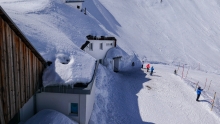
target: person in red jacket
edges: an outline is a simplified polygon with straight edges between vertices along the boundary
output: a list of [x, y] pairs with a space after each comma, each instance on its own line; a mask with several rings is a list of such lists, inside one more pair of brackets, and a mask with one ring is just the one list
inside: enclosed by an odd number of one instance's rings
[[148, 73], [150, 66], [150, 65], [151, 64], [147, 64], [146, 66], [147, 70]]

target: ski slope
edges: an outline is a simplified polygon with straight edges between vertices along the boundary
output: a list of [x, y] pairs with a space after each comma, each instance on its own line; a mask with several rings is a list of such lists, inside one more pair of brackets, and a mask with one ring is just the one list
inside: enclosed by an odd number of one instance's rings
[[[199, 70], [189, 70], [186, 78], [186, 71], [184, 71], [184, 78], [181, 77], [182, 73], [182, 68], [180, 68], [177, 75], [174, 75], [173, 71], [178, 68], [173, 66], [168, 65], [154, 64], [155, 72], [152, 77], [145, 69], [135, 69], [129, 72], [113, 73], [107, 71], [106, 73], [102, 72], [106, 69], [100, 69], [99, 75], [98, 79], [103, 81], [110, 82], [107, 84], [98, 83], [97, 88], [98, 88], [97, 95], [97, 100], [94, 107], [94, 111], [92, 115], [90, 123], [104, 123], [108, 124], [115, 123], [119, 124], [122, 123], [132, 124], [135, 123], [140, 124], [145, 123], [154, 124], [152, 123], [161, 124], [198, 124], [216, 124], [220, 123], [220, 100], [216, 99], [214, 107], [211, 112], [211, 105], [214, 94], [213, 90], [214, 91], [218, 90], [219, 85], [212, 84], [208, 92], [208, 87], [205, 88], [200, 97], [200, 102], [195, 101], [197, 96], [195, 89], [196, 84], [193, 83], [194, 80], [203, 80], [203, 77], [197, 78], [198, 75], [205, 74]], [[219, 79], [219, 75], [213, 74], [208, 75], [208, 77], [215, 80]], [[204, 82], [200, 82], [199, 86], [204, 87]]]
[[[85, 2], [85, 7], [87, 7], [89, 12], [92, 11], [91, 14], [93, 16], [110, 31], [112, 30], [109, 27], [113, 28], [116, 33], [112, 31], [117, 37], [119, 46], [125, 51], [130, 54], [136, 53], [142, 61], [144, 59], [152, 63], [163, 63], [175, 65], [184, 64], [193, 68], [198, 67], [199, 62], [202, 70], [219, 73], [220, 63], [216, 60], [220, 60], [220, 43], [219, 41], [220, 37], [219, 33], [220, 27], [220, 5], [218, 0], [212, 0], [208, 1], [202, 0], [198, 1], [182, 0], [163, 0], [162, 4], [159, 0], [138, 0], [126, 1], [110, 0], [112, 1], [104, 0], [92, 0]], [[98, 9], [100, 14], [92, 12], [94, 9]], [[89, 6], [94, 4], [97, 6]]]
[[[140, 113], [143, 121], [148, 121], [160, 124], [165, 123], [176, 124], [174, 123], [184, 124], [188, 123], [189, 124], [197, 124], [195, 123], [207, 124], [209, 123], [216, 124], [220, 122], [219, 113], [220, 111], [217, 111], [218, 115], [217, 116], [215, 112], [211, 111], [211, 98], [202, 95], [200, 98], [200, 102], [196, 102], [196, 93], [194, 87], [189, 87], [181, 78], [181, 76], [175, 75], [172, 73], [174, 69], [172, 67], [166, 66], [156, 65], [157, 69], [156, 73], [152, 76], [146, 76], [151, 79], [150, 81], [143, 83], [143, 88], [137, 93]], [[151, 89], [145, 87], [150, 85]], [[203, 94], [205, 94], [206, 89], [204, 89]], [[163, 113], [163, 115], [157, 113]], [[148, 102], [153, 101], [155, 102]]]

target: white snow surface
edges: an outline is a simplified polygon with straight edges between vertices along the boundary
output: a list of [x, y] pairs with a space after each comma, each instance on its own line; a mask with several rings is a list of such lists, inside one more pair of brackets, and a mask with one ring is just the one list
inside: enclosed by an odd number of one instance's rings
[[27, 121], [26, 120], [25, 124], [65, 124], [63, 123], [68, 124], [78, 124], [78, 123], [72, 120], [63, 114], [54, 110], [48, 109], [44, 109], [46, 110], [42, 110], [32, 117]]
[[[94, 58], [80, 49], [81, 45], [86, 41], [86, 35], [105, 36], [114, 36], [117, 40], [117, 48], [111, 50], [107, 56], [106, 61], [106, 66], [99, 65], [96, 81], [96, 98], [92, 114], [90, 120], [89, 124], [140, 124], [144, 123], [151, 124], [220, 124], [220, 99], [219, 95], [220, 81], [220, 55], [220, 19], [220, 4], [219, 0], [162, 0], [142, 0], [119, 1], [117, 0], [85, 0], [82, 7], [87, 9], [87, 15], [69, 6], [62, 0], [1, 0], [0, 4], [45, 60], [54, 62], [46, 69], [43, 76], [44, 86], [60, 84], [73, 84], [77, 82], [88, 82], [91, 78], [94, 70], [95, 60]], [[120, 63], [120, 73], [114, 73], [111, 69], [110, 61], [112, 56], [122, 56]], [[140, 69], [142, 60], [145, 64], [150, 63], [155, 69], [153, 76], [149, 76], [145, 69]], [[195, 90], [197, 83], [204, 89], [200, 98], [200, 102], [196, 102], [196, 94]], [[213, 110], [211, 110], [215, 91], [216, 93]], [[173, 74], [174, 68], [178, 70], [177, 76]], [[135, 66], [131, 66], [131, 62], [135, 62]]]

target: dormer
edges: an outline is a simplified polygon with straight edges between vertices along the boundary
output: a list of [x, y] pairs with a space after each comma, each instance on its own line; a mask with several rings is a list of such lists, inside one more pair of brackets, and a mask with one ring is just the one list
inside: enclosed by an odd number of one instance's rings
[[88, 53], [99, 61], [99, 63], [103, 63], [103, 60], [108, 50], [114, 47], [116, 47], [116, 41], [115, 37], [107, 37], [103, 36], [99, 37], [90, 35], [87, 36], [87, 41], [82, 45], [81, 49]]

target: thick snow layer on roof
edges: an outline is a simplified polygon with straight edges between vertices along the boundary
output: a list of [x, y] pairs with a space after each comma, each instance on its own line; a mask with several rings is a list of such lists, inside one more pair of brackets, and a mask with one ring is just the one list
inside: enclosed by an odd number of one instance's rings
[[78, 124], [78, 123], [72, 120], [63, 114], [54, 110], [48, 109], [43, 110], [39, 111], [39, 112], [24, 123], [25, 124]]
[[91, 80], [94, 73], [95, 66], [95, 62], [94, 58], [88, 57], [89, 58], [82, 57], [84, 53], [79, 52], [75, 51], [76, 52], [66, 54], [62, 53], [56, 55], [55, 57], [55, 61], [49, 66], [44, 70], [43, 81], [43, 85], [44, 87], [54, 85], [71, 85], [77, 83], [89, 83]]
[[[29, 40], [36, 49], [43, 57], [47, 61], [52, 61], [53, 64], [47, 68], [44, 72], [43, 79], [43, 86], [56, 85], [75, 84], [76, 82], [87, 83], [91, 80], [94, 70], [95, 63], [95, 59], [91, 56], [80, 49], [81, 45], [85, 43], [87, 35], [92, 34], [105, 34], [105, 32], [99, 27], [97, 22], [82, 13], [71, 7], [65, 4], [64, 5], [64, 1], [56, 0], [39, 0], [35, 1], [29, 0], [14, 0], [10, 1], [6, 0], [1, 0], [0, 3], [3, 8], [12, 19], [15, 23]], [[62, 62], [64, 61], [70, 61], [68, 62]]]

